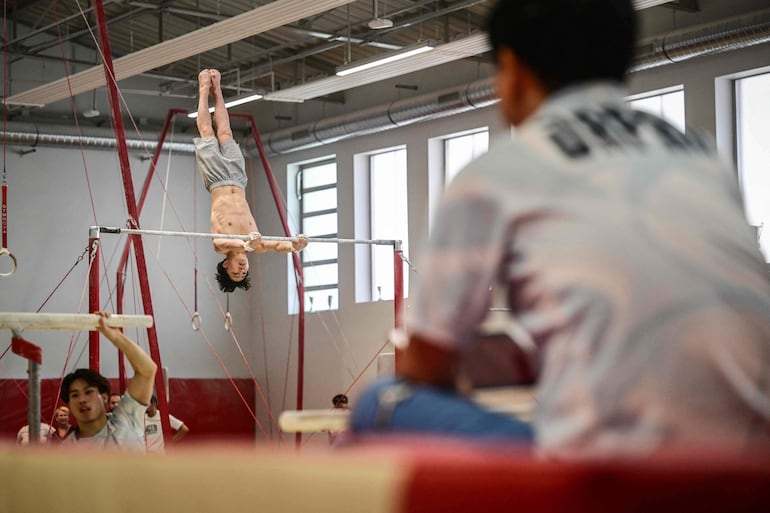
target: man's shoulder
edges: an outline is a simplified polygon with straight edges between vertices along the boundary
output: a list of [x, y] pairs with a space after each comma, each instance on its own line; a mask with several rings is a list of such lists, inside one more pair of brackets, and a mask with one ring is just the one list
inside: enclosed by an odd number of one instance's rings
[[144, 405], [140, 403], [127, 392], [123, 395], [119, 404], [111, 413], [113, 414], [107, 416], [109, 421], [113, 423], [120, 423], [123, 419], [128, 417], [143, 420], [145, 418], [147, 405]]

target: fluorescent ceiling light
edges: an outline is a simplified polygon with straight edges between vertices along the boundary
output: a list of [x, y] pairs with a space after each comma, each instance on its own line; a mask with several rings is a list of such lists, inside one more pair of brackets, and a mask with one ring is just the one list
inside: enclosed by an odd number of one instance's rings
[[433, 50], [435, 46], [435, 41], [429, 40], [413, 45], [407, 46], [398, 51], [380, 55], [354, 62], [338, 67], [336, 73], [337, 76], [345, 76], [389, 63]]
[[261, 99], [265, 96], [260, 93], [251, 93], [246, 95], [239, 97], [233, 99], [225, 102], [225, 107], [227, 108], [236, 106]]
[[[233, 107], [244, 104], [250, 102], [262, 99], [264, 95], [260, 93], [248, 93], [248, 94], [239, 96], [225, 102], [225, 108]], [[187, 117], [193, 119], [197, 118], [198, 114], [196, 110], [187, 114]], [[211, 107], [207, 110], [210, 112], [214, 112], [215, 108]]]
[[[343, 5], [350, 4], [356, 0], [315, 0], [311, 2], [304, 0], [276, 0], [265, 5], [213, 24], [127, 55], [114, 60], [115, 79], [120, 80], [140, 74], [226, 45], [288, 24], [304, 18], [309, 18]], [[52, 82], [8, 97], [4, 102], [9, 105], [44, 106], [104, 86], [106, 82], [104, 68], [100, 65]]]
[[[198, 112], [196, 111], [191, 111], [193, 112], [189, 112], [187, 115], [188, 118], [194, 119], [198, 117]], [[214, 111], [214, 107], [211, 107], [208, 109], [210, 113], [213, 113]]]
[[460, 39], [435, 46], [433, 51], [413, 56], [344, 77], [336, 76], [330, 76], [272, 92], [266, 94], [264, 100], [275, 101], [293, 101], [308, 100], [414, 72], [447, 63], [485, 53], [491, 49], [486, 34], [482, 33], [476, 33]]
[[302, 103], [306, 100], [304, 98], [296, 97], [273, 97], [268, 95], [264, 97], [264, 101], [284, 102], [289, 103]]
[[660, 5], [671, 2], [673, 0], [634, 0], [633, 2], [634, 6], [637, 10], [641, 10], [655, 6]]

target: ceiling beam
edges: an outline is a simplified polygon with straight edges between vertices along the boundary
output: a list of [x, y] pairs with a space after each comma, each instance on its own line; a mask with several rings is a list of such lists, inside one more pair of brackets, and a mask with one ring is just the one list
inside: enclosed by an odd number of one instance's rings
[[[381, 41], [382, 37], [435, 19], [452, 15], [459, 11], [466, 10], [476, 5], [485, 3], [490, 0], [463, 0], [451, 4], [443, 3], [436, 5], [436, 0], [425, 0], [387, 14], [387, 18], [395, 18], [402, 14], [425, 7], [429, 11], [398, 19], [392, 28], [373, 30], [366, 26], [367, 20], [356, 20], [351, 23], [352, 27], [362, 26], [364, 30], [351, 33], [348, 39], [346, 33], [347, 27], [340, 27], [325, 34], [295, 26], [286, 28], [302, 33], [324, 39], [321, 43], [297, 51], [295, 42], [287, 43], [259, 50], [245, 58], [241, 58], [228, 62], [225, 68], [238, 66], [247, 61], [264, 56], [271, 56], [267, 62], [258, 63], [240, 71], [243, 80], [274, 70], [276, 66], [315, 55], [346, 44], [370, 44], [376, 47]], [[639, 10], [670, 3], [674, 0], [633, 0], [634, 7]], [[470, 11], [473, 18], [472, 24], [477, 23], [482, 27], [484, 20]], [[284, 49], [293, 49], [290, 53], [282, 57], [275, 54]]]
[[[417, 24], [435, 19], [489, 0], [466, 0], [446, 8], [434, 9], [425, 14], [414, 15], [402, 18], [391, 28], [375, 30], [369, 29], [367, 25], [369, 18], [356, 20], [351, 23], [351, 27], [364, 27], [361, 31], [352, 32], [348, 37], [346, 27], [340, 27], [326, 33], [293, 26], [284, 28], [310, 36], [307, 40], [322, 39], [322, 42], [300, 50], [296, 50], [297, 44], [293, 41], [258, 50], [248, 56], [240, 58], [224, 63], [222, 67], [226, 69], [238, 66], [246, 62], [269, 56], [266, 62], [256, 63], [241, 71], [242, 80], [247, 80], [251, 77], [274, 70], [276, 66], [293, 62], [337, 48], [346, 44], [368, 45], [393, 50], [401, 48], [401, 45], [393, 45], [381, 40], [385, 32], [392, 34], [398, 31], [407, 29]], [[396, 13], [405, 13], [428, 4], [434, 4], [435, 0], [421, 2], [393, 13], [389, 13], [388, 17], [395, 17]]]
[[[34, 53], [39, 53], [56, 46], [62, 43], [77, 39], [87, 35], [92, 36], [92, 32], [88, 27], [62, 36], [61, 38], [57, 37], [50, 41], [33, 46], [28, 48], [28, 51]], [[138, 8], [114, 17], [107, 20], [107, 24], [109, 25], [123, 21], [140, 15], [148, 11], [144, 8]], [[93, 38], [89, 36], [88, 40], [93, 42]]]
[[[82, 14], [78, 12], [57, 20], [57, 22], [30, 31], [8, 42], [8, 48], [14, 47], [23, 41], [38, 34], [53, 32], [60, 24], [64, 24], [74, 20], [82, 18]], [[88, 7], [83, 9], [83, 13], [87, 14], [93, 11], [94, 7]], [[114, 3], [119, 0], [106, 0], [103, 2], [105, 6]]]
[[129, 0], [124, 3], [132, 6], [143, 7], [172, 14], [197, 18], [210, 19], [216, 21], [222, 21], [230, 17], [214, 12], [197, 9], [175, 7], [165, 4], [167, 3], [155, 4], [134, 0]]
[[[349, 3], [356, 0], [317, 0], [310, 2], [303, 0], [277, 0], [270, 3], [239, 15], [130, 54], [114, 60], [115, 79], [119, 80], [134, 76], [201, 53], [218, 48], [243, 39]], [[106, 82], [104, 71], [100, 65], [84, 71], [9, 97], [5, 100], [5, 104], [14, 105], [42, 106], [104, 86]]]

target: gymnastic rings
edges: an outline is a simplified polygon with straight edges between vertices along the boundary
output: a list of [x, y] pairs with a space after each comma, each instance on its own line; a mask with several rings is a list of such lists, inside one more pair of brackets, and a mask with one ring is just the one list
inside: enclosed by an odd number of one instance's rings
[[199, 331], [201, 326], [201, 319], [199, 314], [196, 310], [193, 315], [191, 319], [191, 323], [193, 331]]
[[224, 326], [226, 331], [231, 331], [232, 325], [232, 317], [229, 311], [228, 311], [225, 316], [225, 321]]
[[0, 277], [7, 277], [12, 275], [16, 271], [18, 264], [17, 260], [14, 254], [10, 252], [7, 248], [0, 248], [0, 257], [4, 256], [8, 256], [12, 262], [12, 269], [8, 272], [0, 272]]

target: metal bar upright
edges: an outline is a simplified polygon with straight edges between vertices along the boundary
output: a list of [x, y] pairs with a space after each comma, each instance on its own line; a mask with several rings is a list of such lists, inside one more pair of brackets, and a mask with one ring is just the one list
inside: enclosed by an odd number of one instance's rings
[[[124, 314], [123, 305], [123, 299], [125, 288], [125, 271], [121, 272], [119, 268], [117, 275], [116, 286], [116, 314]], [[127, 380], [124, 355], [122, 351], [118, 350], [117, 352], [118, 362], [118, 375], [119, 387], [118, 391], [122, 395], [125, 391], [127, 387]], [[128, 240], [125, 249], [127, 250], [129, 246]]]
[[[295, 273], [298, 298], [298, 348], [296, 410], [303, 410], [304, 376], [305, 344], [305, 320], [304, 297], [304, 282], [302, 264], [298, 253], [292, 253], [292, 260]], [[283, 202], [262, 142], [253, 116], [247, 115], [231, 114], [231, 117], [241, 117], [249, 121], [252, 132], [279, 215], [286, 236], [292, 236]], [[301, 433], [296, 433], [295, 438], [295, 444], [298, 448], [301, 443]]]
[[[174, 116], [183, 112], [181, 109], [170, 109], [165, 120], [158, 142], [157, 146], [151, 160], [148, 172], [145, 178], [137, 207], [137, 221], [141, 213], [149, 190], [162, 149], [163, 144]], [[118, 313], [122, 313], [125, 288], [126, 267], [128, 263], [129, 253], [132, 246], [133, 237], [127, 237], [119, 263], [116, 271], [117, 281], [116, 301]], [[119, 351], [118, 360], [119, 382], [120, 392], [123, 393], [127, 385], [127, 380], [125, 372], [125, 362], [122, 354]]]
[[29, 441], [30, 445], [40, 445], [41, 416], [41, 387], [39, 371], [40, 364], [31, 359], [28, 362], [28, 417]]
[[[403, 327], [403, 304], [404, 288], [403, 265], [403, 253], [401, 241], [395, 241], [393, 246], [394, 264], [394, 328], [399, 329]], [[399, 366], [400, 354], [400, 350], [395, 350], [394, 366], [397, 372]]]
[[36, 445], [40, 444], [41, 415], [41, 391], [39, 368], [42, 363], [42, 349], [38, 346], [22, 338], [20, 334], [17, 330], [13, 330], [12, 341], [12, 349], [14, 353], [28, 360], [28, 408], [27, 417], [28, 441], [30, 445]]
[[[109, 94], [113, 125], [116, 137], [118, 153], [124, 190], [129, 216], [135, 226], [139, 228], [139, 219], [125, 135], [125, 131], [113, 65], [106, 17], [104, 9], [103, 0], [95, 0], [94, 5], [99, 33], [107, 89]], [[145, 314], [153, 316], [153, 309], [142, 238], [132, 235], [135, 252], [138, 277]], [[155, 324], [147, 330], [150, 355], [160, 370], [162, 366]], [[161, 372], [156, 372], [155, 383], [159, 406], [162, 412], [168, 412], [165, 385]], [[171, 436], [171, 430], [167, 415], [161, 415], [161, 421], [164, 437]]]
[[403, 255], [402, 245], [401, 241], [395, 241], [393, 246], [394, 254], [394, 328], [398, 329], [403, 326], [403, 298], [404, 294]]
[[[100, 310], [100, 284], [99, 265], [100, 233], [98, 227], [92, 227], [89, 232], [89, 311], [94, 312]], [[89, 343], [89, 368], [98, 372], [100, 369], [100, 350], [99, 339], [100, 335], [98, 331], [89, 331], [88, 337]]]

